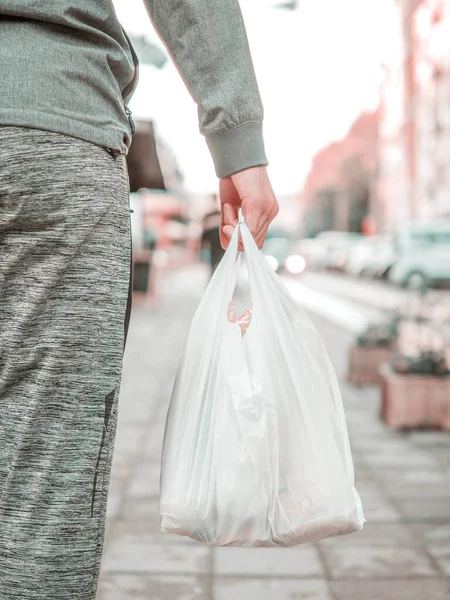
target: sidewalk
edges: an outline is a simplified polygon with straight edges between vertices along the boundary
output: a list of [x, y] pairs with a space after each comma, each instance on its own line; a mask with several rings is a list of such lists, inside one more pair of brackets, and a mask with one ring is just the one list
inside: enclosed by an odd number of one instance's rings
[[105, 550], [102, 566], [98, 600], [295, 600], [450, 600], [450, 435], [438, 432], [397, 433], [388, 431], [378, 420], [379, 395], [376, 388], [355, 388], [345, 382], [348, 350], [353, 337], [327, 321], [312, 317], [321, 332], [341, 381], [355, 464], [357, 488], [361, 495], [367, 521], [363, 531], [348, 536], [285, 549], [210, 548], [183, 537], [160, 533], [158, 496], [160, 451], [166, 412], [176, 369], [188, 331], [189, 323], [205, 285], [205, 272], [199, 267], [191, 267], [170, 276], [164, 281], [163, 302], [158, 308], [134, 306], [126, 355], [109, 501]]

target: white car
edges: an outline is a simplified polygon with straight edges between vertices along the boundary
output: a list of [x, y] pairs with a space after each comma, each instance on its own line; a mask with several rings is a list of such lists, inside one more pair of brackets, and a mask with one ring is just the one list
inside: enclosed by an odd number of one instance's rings
[[368, 256], [362, 272], [363, 275], [375, 278], [386, 278], [390, 270], [398, 259], [398, 249], [392, 238], [389, 236], [378, 236], [377, 241], [372, 250], [372, 253]]
[[[370, 275], [375, 261], [379, 261], [381, 257], [385, 255], [384, 248], [384, 239], [380, 236], [367, 236], [355, 244], [350, 250], [345, 268], [347, 272], [353, 275]], [[375, 266], [375, 271], [378, 269]]]
[[413, 247], [408, 251], [404, 252], [390, 270], [389, 275], [389, 279], [394, 283], [414, 289], [419, 289], [425, 287], [433, 287], [441, 284], [450, 285], [450, 243], [432, 244], [419, 248]]
[[395, 238], [395, 245], [397, 253], [397, 258], [389, 273], [389, 279], [396, 284], [418, 289], [427, 286], [433, 286], [437, 284], [447, 284], [450, 280], [450, 218], [415, 219], [400, 227]]
[[316, 266], [319, 268], [343, 271], [345, 269], [348, 257], [355, 245], [364, 238], [361, 234], [351, 232], [331, 231], [326, 231], [318, 234], [315, 239], [320, 245], [320, 250], [317, 254], [316, 259]]

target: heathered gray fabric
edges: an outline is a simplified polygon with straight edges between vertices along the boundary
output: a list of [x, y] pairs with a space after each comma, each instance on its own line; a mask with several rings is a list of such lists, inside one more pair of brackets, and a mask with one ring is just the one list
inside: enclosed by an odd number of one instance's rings
[[100, 146], [62, 134], [19, 127], [0, 127], [0, 600], [95, 600], [104, 536], [106, 506], [116, 428], [130, 267], [129, 183], [125, 156], [114, 156]]
[[[1, 0], [0, 5], [0, 72], [2, 87], [0, 98], [0, 124], [28, 126], [71, 135], [127, 154], [133, 134], [124, 108], [136, 87], [138, 72], [136, 55], [115, 14], [111, 0]], [[238, 0], [143, 0], [155, 28], [197, 106], [199, 131], [204, 135], [212, 156], [217, 176], [224, 177], [251, 166], [268, 165], [263, 140], [263, 107], [255, 74], [240, 6]], [[167, 98], [173, 105], [176, 111], [176, 98]]]

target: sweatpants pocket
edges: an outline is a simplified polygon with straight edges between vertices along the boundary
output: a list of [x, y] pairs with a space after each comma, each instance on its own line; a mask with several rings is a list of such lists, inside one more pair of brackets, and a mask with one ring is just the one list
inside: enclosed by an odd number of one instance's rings
[[[91, 509], [91, 517], [95, 517], [95, 504], [98, 496], [105, 492], [105, 488], [109, 487], [111, 464], [117, 424], [116, 416], [117, 404], [117, 388], [115, 388], [104, 398], [104, 418], [100, 444], [94, 473], [94, 477], [92, 486]], [[106, 489], [106, 497], [108, 490]]]

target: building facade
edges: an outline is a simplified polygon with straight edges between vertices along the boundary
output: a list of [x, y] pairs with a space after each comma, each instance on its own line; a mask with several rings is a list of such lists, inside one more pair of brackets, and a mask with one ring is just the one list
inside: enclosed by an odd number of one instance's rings
[[396, 0], [399, 45], [393, 47], [385, 67], [380, 93], [380, 117], [378, 131], [378, 164], [374, 208], [374, 214], [380, 230], [393, 231], [398, 223], [411, 218], [450, 216], [450, 0]]

